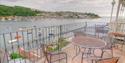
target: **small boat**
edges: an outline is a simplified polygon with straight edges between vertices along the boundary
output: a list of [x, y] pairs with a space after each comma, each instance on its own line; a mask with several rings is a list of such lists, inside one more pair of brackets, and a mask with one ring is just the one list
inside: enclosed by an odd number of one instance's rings
[[14, 38], [16, 39], [10, 40], [9, 39], [9, 43], [13, 43], [18, 41], [18, 40], [22, 38], [20, 35], [18, 35]]
[[9, 43], [12, 43], [17, 42], [17, 39], [12, 39], [14, 40], [9, 40]]
[[19, 31], [23, 31], [29, 33], [27, 34], [32, 34], [32, 28], [21, 27], [20, 29], [19, 27]]
[[26, 27], [21, 27], [20, 26], [19, 31], [23, 31], [26, 30]]

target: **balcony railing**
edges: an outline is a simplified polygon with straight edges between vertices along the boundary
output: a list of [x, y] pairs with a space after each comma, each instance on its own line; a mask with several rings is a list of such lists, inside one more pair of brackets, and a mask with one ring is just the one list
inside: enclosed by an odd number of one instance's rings
[[[20, 54], [19, 51], [20, 48], [24, 48], [25, 51], [30, 51], [34, 50], [37, 52], [35, 53], [41, 55], [38, 53], [42, 53], [38, 50], [40, 48], [40, 44], [42, 43], [49, 44], [55, 42], [57, 42], [60, 37], [63, 37], [68, 38], [73, 36], [73, 31], [78, 31], [76, 30], [84, 29], [85, 25], [85, 23], [75, 23], [73, 24], [67, 24], [63, 25], [55, 26], [46, 27], [38, 28], [35, 26], [31, 28], [26, 28], [19, 30], [21, 31], [7, 33], [1, 34], [0, 35], [0, 49], [2, 54], [1, 57], [3, 58], [0, 58], [1, 59], [1, 63], [10, 63], [8, 62], [17, 63], [15, 62], [17, 61], [12, 59], [11, 55], [15, 53], [18, 54], [16, 53]], [[23, 60], [19, 60], [20, 63]], [[25, 59], [25, 63], [27, 63], [26, 61]], [[11, 61], [13, 60], [13, 62]]]
[[[68, 41], [67, 39], [74, 37], [74, 32], [80, 31], [92, 36], [96, 36], [100, 35], [103, 36], [107, 34], [110, 29], [108, 28], [106, 23], [103, 23], [103, 25], [100, 25], [101, 21], [100, 23], [94, 23], [96, 24], [92, 23], [83, 22], [81, 23], [68, 24], [55, 26], [43, 27], [39, 28], [35, 26], [31, 28], [26, 28], [19, 30], [21, 31], [7, 33], [1, 34], [0, 35], [0, 60], [1, 58], [0, 62], [3, 63], [29, 63], [32, 61], [28, 60], [30, 55], [31, 57], [34, 52], [35, 58], [36, 56], [38, 57], [34, 59], [37, 60], [32, 63], [39, 63], [38, 61], [40, 56], [40, 60], [44, 59], [44, 56], [41, 51], [41, 44], [52, 44], [56, 43], [57, 44], [60, 38], [66, 38], [67, 42]], [[21, 52], [22, 50], [25, 51], [24, 57], [21, 57], [20, 56], [20, 55], [23, 56]], [[28, 59], [26, 58], [25, 57], [26, 56], [28, 56]], [[20, 59], [14, 59], [18, 57]], [[61, 49], [56, 50], [58, 51]], [[61, 47], [60, 45], [59, 47]], [[30, 54], [27, 54], [28, 53]]]
[[111, 32], [125, 32], [125, 22], [123, 21], [119, 21], [121, 22], [115, 22], [109, 23], [109, 27]]

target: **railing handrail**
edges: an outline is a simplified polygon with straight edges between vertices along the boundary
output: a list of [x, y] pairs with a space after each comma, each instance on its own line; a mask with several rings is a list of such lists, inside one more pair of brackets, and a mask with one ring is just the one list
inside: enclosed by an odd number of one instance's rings
[[[79, 22], [79, 23], [67, 23], [67, 24], [60, 24], [60, 25], [50, 25], [50, 26], [43, 26], [43, 27], [32, 26], [32, 27], [25, 27], [25, 28], [29, 28], [25, 30], [26, 32], [28, 30], [34, 29], [34, 27], [36, 27], [38, 29], [38, 28], [49, 28], [49, 27], [58, 27], [58, 26], [64, 26], [64, 25], [73, 25], [73, 24], [80, 24], [85, 22]], [[0, 33], [1, 36], [2, 34], [16, 33], [16, 32], [22, 32], [22, 31], [18, 30], [17, 31], [13, 31], [13, 32], [5, 32], [5, 33]], [[24, 31], [24, 30], [23, 31]]]

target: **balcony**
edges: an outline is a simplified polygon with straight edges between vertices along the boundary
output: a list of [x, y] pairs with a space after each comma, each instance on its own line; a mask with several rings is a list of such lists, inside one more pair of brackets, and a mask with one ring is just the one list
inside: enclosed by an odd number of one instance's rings
[[[51, 45], [52, 48], [48, 49], [50, 50], [55, 53], [55, 52], [59, 53], [60, 51], [65, 53], [64, 55], [60, 55], [64, 53], [57, 54], [53, 54], [55, 55], [53, 59], [58, 59], [64, 56], [65, 57], [61, 59], [54, 63], [66, 63], [67, 60], [67, 63], [81, 63], [81, 59], [82, 61], [83, 59], [83, 63], [87, 63], [91, 62], [90, 58], [84, 59], [84, 58], [82, 59], [82, 52], [85, 52], [84, 48], [78, 47], [72, 44], [72, 39], [77, 37], [86, 36], [94, 38], [101, 40], [107, 41], [107, 38], [104, 37], [109, 37], [109, 32], [112, 32], [112, 29], [109, 29], [112, 27], [107, 26], [106, 22], [104, 25], [96, 24], [92, 24], [85, 22], [81, 22], [83, 23], [77, 23], [69, 24], [54, 26], [38, 28], [36, 26], [29, 28], [23, 28], [18, 31], [14, 32], [6, 33], [0, 35], [0, 55], [0, 63], [48, 63], [46, 57], [50, 56], [48, 55], [50, 54], [46, 54], [42, 51], [45, 49], [41, 48], [46, 45]], [[115, 44], [112, 49], [113, 49], [113, 57], [119, 57], [119, 59], [118, 63], [125, 63], [124, 59], [125, 57], [125, 49], [124, 51], [125, 46], [123, 45], [125, 45], [124, 41], [125, 39], [121, 40], [117, 39], [119, 40], [111, 40], [114, 41], [118, 44]], [[96, 56], [103, 56], [100, 58], [110, 58], [112, 57], [112, 53], [109, 52], [111, 51], [107, 51], [102, 55], [102, 49], [94, 49], [94, 53]], [[118, 42], [123, 42], [122, 44]], [[53, 46], [53, 44], [55, 45], [56, 43], [56, 46]], [[51, 58], [47, 59], [50, 60], [50, 59]], [[117, 38], [112, 38], [115, 39]], [[40, 45], [43, 44], [45, 45]], [[108, 41], [110, 41], [109, 39]], [[65, 55], [66, 53], [66, 57]], [[56, 56], [57, 55], [59, 56]], [[62, 60], [63, 59], [65, 60]]]

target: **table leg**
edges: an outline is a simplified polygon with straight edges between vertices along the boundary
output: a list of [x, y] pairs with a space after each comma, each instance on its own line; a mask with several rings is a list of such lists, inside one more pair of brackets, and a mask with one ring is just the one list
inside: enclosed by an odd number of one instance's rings
[[81, 63], [83, 63], [83, 59], [84, 53], [82, 53]]
[[[94, 51], [96, 50], [92, 48], [87, 48], [89, 49], [85, 49], [85, 50], [82, 54], [81, 63], [83, 63], [84, 56], [86, 56], [86, 58], [90, 58], [91, 56], [95, 56]], [[91, 59], [92, 63], [96, 62], [94, 60], [94, 59]], [[86, 53], [86, 51], [87, 51], [87, 52]]]
[[[92, 52], [90, 51], [93, 49], [89, 48], [87, 50], [86, 48], [84, 52], [82, 52], [82, 54], [81, 63], [83, 63], [84, 56], [86, 56], [86, 58], [88, 58]], [[92, 62], [93, 63], [93, 59]]]
[[92, 58], [92, 63], [94, 63], [94, 60]]
[[87, 57], [90, 57], [92, 55], [96, 55], [94, 53], [94, 49], [90, 48], [89, 48], [87, 53]]
[[[76, 55], [72, 58], [72, 60], [75, 59], [76, 56], [78, 56], [80, 54], [80, 47], [77, 46], [75, 46], [76, 49]], [[78, 52], [77, 52], [77, 49], [78, 49]], [[77, 48], [78, 47], [78, 48]]]

